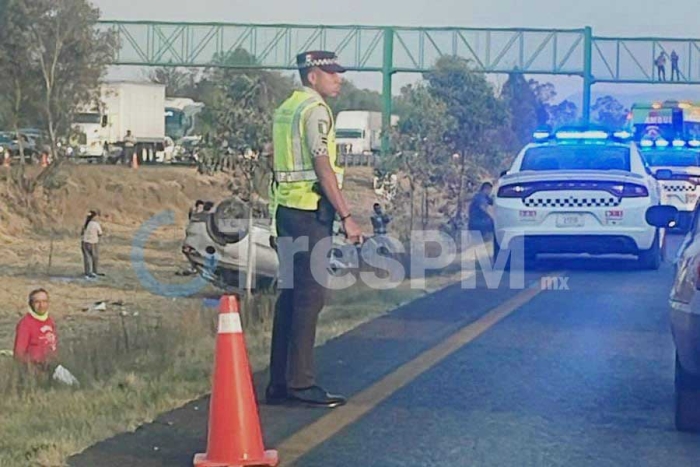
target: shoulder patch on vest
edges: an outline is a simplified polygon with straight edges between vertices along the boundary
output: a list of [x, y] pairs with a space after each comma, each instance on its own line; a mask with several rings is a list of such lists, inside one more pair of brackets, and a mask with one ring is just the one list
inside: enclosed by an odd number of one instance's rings
[[328, 121], [323, 120], [319, 120], [318, 123], [318, 130], [321, 135], [328, 135], [328, 134], [330, 130], [330, 125]]

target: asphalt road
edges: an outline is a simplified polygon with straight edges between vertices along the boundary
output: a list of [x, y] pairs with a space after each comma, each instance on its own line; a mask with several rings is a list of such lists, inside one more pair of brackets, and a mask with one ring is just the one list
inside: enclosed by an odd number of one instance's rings
[[[266, 447], [278, 449], [284, 465], [312, 466], [660, 466], [700, 466], [700, 436], [677, 433], [673, 425], [673, 347], [666, 306], [673, 268], [666, 262], [659, 271], [640, 271], [633, 262], [622, 258], [600, 259], [545, 259], [526, 276], [527, 289], [509, 289], [507, 275], [496, 290], [488, 287], [481, 278], [477, 289], [464, 289], [457, 285], [413, 303], [318, 348], [319, 381], [352, 397], [348, 406], [333, 410], [260, 406]], [[156, 422], [99, 444], [70, 460], [70, 466], [192, 466], [192, 456], [206, 448], [207, 398], [160, 417]], [[565, 290], [541, 290], [540, 276], [551, 276], [555, 270], [564, 277]], [[256, 375], [260, 395], [266, 375]], [[681, 238], [673, 237], [671, 243], [676, 246]]]

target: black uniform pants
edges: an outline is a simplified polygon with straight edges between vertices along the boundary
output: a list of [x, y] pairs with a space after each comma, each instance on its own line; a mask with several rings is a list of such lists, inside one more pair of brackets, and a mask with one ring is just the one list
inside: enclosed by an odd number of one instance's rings
[[[312, 259], [313, 248], [323, 239], [329, 239], [332, 233], [333, 218], [320, 220], [316, 211], [305, 211], [279, 206], [276, 213], [276, 221], [278, 236], [277, 246], [280, 263], [280, 286], [282, 290], [277, 300], [272, 335], [270, 365], [270, 381], [271, 385], [284, 386], [293, 389], [303, 389], [315, 385], [314, 356], [314, 349], [318, 317], [325, 303], [327, 292], [327, 255], [316, 254]], [[305, 251], [298, 251], [291, 257], [290, 240], [294, 241], [303, 237], [309, 237], [309, 248]], [[311, 268], [315, 271], [326, 273], [321, 277], [315, 278]], [[292, 278], [287, 273], [293, 271], [293, 284], [289, 282]]]

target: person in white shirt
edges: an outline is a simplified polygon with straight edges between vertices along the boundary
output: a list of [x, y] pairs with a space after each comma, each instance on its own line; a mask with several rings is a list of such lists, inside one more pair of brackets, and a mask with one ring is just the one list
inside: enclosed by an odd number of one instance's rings
[[81, 233], [81, 247], [83, 256], [85, 276], [86, 279], [95, 278], [99, 275], [104, 275], [98, 273], [97, 267], [98, 263], [98, 248], [99, 238], [104, 234], [97, 219], [99, 216], [99, 212], [90, 210]]

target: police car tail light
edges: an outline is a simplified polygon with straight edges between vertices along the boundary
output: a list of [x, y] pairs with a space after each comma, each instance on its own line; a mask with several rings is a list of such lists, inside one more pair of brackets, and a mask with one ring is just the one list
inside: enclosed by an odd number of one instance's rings
[[700, 140], [691, 140], [687, 142], [690, 147], [700, 147]]
[[621, 197], [628, 198], [648, 197], [649, 193], [646, 187], [642, 185], [638, 185], [629, 183], [625, 183], [618, 186], [615, 190], [619, 189], [619, 193]]
[[654, 142], [650, 140], [642, 140], [640, 143], [641, 146], [644, 147], [652, 147], [654, 144]]
[[517, 184], [507, 185], [500, 187], [498, 191], [497, 196], [501, 198], [523, 198], [527, 196], [533, 192], [533, 185], [524, 183], [522, 184]]

